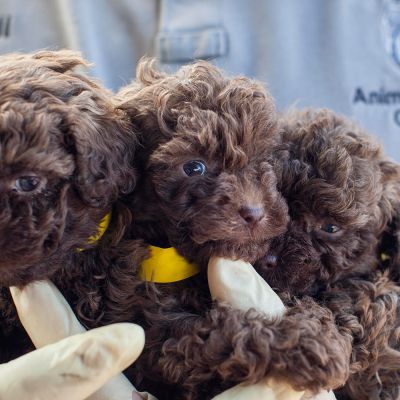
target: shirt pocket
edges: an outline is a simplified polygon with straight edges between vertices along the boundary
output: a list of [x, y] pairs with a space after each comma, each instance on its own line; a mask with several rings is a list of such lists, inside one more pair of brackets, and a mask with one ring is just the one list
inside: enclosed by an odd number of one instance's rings
[[179, 67], [181, 65], [199, 59], [215, 60], [228, 54], [228, 35], [223, 22], [223, 0], [161, 0], [159, 17], [158, 32], [155, 38], [154, 51], [160, 62], [169, 68]]
[[227, 33], [223, 27], [212, 27], [193, 30], [184, 30], [164, 32], [159, 32], [156, 38], [156, 55], [162, 63], [180, 63], [189, 62], [198, 59], [214, 59], [226, 55], [228, 51], [228, 38]]

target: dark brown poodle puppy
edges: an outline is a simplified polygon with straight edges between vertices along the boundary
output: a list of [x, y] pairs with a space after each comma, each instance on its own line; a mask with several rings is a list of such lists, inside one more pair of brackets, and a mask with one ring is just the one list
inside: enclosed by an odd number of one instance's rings
[[63, 51], [59, 52], [42, 52], [32, 55], [8, 55], [0, 58], [0, 177], [0, 280], [3, 285], [22, 285], [34, 279], [48, 278], [58, 266], [58, 262], [79, 247], [87, 247], [88, 238], [97, 233], [99, 222], [111, 209], [111, 205], [121, 193], [129, 192], [133, 186], [133, 174], [130, 164], [133, 151], [130, 147], [133, 140], [117, 111], [111, 105], [110, 94], [93, 81], [72, 71], [74, 67], [86, 65], [84, 61], [74, 53]]
[[[23, 285], [33, 280], [53, 278], [65, 292], [75, 291], [76, 298], [87, 299], [85, 280], [92, 280], [91, 265], [97, 263], [100, 255], [92, 250], [100, 222], [111, 210], [118, 197], [131, 191], [135, 181], [135, 173], [131, 165], [136, 143], [134, 132], [128, 129], [124, 113], [113, 107], [111, 94], [91, 79], [74, 71], [75, 67], [85, 67], [86, 63], [80, 56], [70, 51], [44, 52], [24, 55], [13, 54], [0, 57], [0, 280], [2, 288], [0, 299], [0, 359], [5, 362], [15, 351], [24, 352], [24, 346], [18, 343], [18, 338], [22, 335], [8, 291], [7, 285]], [[118, 214], [116, 210], [110, 224], [117, 226]], [[114, 228], [114, 236], [121, 236], [120, 228]], [[75, 279], [78, 273], [80, 280]]]
[[199, 265], [200, 273], [193, 278], [169, 284], [148, 284], [139, 282], [129, 288], [129, 295], [120, 294], [110, 315], [116, 315], [121, 307], [130, 302], [134, 321], [146, 328], [146, 349], [129, 374], [138, 386], [155, 394], [160, 398], [206, 399], [228, 387], [244, 381], [256, 382], [268, 375], [287, 378], [299, 389], [316, 389], [339, 386], [347, 379], [350, 353], [350, 336], [337, 330], [331, 313], [310, 299], [292, 307], [282, 321], [272, 321], [254, 310], [244, 313], [221, 304], [211, 304], [204, 268], [211, 255], [240, 258], [253, 262], [268, 251], [272, 238], [282, 235], [287, 224], [287, 207], [276, 188], [276, 179], [269, 159], [279, 137], [274, 109], [270, 98], [260, 84], [244, 78], [226, 79], [214, 66], [201, 62], [183, 68], [174, 75], [165, 75], [156, 71], [148, 61], [139, 66], [138, 82], [120, 93], [120, 107], [131, 116], [134, 129], [139, 132], [142, 146], [135, 158], [140, 177], [130, 205], [135, 218], [131, 233], [133, 238], [142, 238], [147, 243], [161, 247], [174, 246], [183, 256]]
[[215, 68], [203, 61], [180, 69], [176, 75], [166, 75], [154, 70], [151, 60], [140, 63], [138, 74], [140, 80], [120, 92], [121, 108], [130, 115], [133, 123], [140, 135], [141, 148], [136, 155], [135, 162], [141, 176], [136, 190], [132, 197], [132, 207], [135, 213], [134, 234], [152, 244], [173, 246], [188, 259], [204, 266], [211, 255], [220, 255], [254, 261], [268, 249], [271, 238], [283, 232], [287, 219], [286, 205], [276, 188], [276, 178], [265, 155], [270, 153], [277, 131], [276, 116], [272, 100], [259, 83], [243, 78], [227, 79]]
[[288, 290], [292, 294], [314, 294], [323, 287], [344, 277], [366, 273], [376, 268], [379, 262], [377, 255], [378, 242], [395, 213], [394, 206], [398, 192], [397, 188], [399, 167], [385, 159], [380, 145], [353, 123], [327, 110], [292, 111], [282, 120], [282, 147], [276, 151], [275, 169], [278, 176], [279, 188], [289, 205], [290, 221], [287, 232], [275, 240], [266, 256], [256, 263], [257, 268], [272, 286], [281, 290]]
[[[350, 363], [350, 377], [341, 393], [343, 398], [360, 399], [397, 399], [400, 393], [400, 359], [398, 334], [400, 325], [399, 312], [399, 285], [388, 278], [390, 269], [393, 276], [398, 254], [398, 213], [400, 201], [400, 167], [385, 158], [379, 145], [359, 128], [349, 121], [326, 110], [292, 112], [282, 120], [283, 145], [277, 152], [276, 168], [279, 186], [289, 205], [290, 220], [287, 232], [274, 240], [269, 252], [255, 264], [257, 269], [270, 285], [280, 292], [286, 291], [301, 298], [305, 295], [312, 296], [318, 303], [327, 307], [334, 314], [337, 326], [353, 338], [353, 348]], [[378, 268], [388, 270], [384, 274], [377, 272]]]

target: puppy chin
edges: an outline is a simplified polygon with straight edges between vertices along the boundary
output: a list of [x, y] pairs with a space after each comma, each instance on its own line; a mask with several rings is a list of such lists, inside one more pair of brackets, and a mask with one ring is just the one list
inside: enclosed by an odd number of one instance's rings
[[55, 261], [60, 246], [58, 232], [52, 231], [30, 240], [29, 236], [23, 241], [10, 239], [4, 245], [0, 247], [0, 253], [2, 256], [0, 259], [0, 284], [3, 286], [14, 286], [25, 285], [32, 281], [49, 278], [53, 270], [57, 264]]
[[23, 286], [35, 280], [45, 278], [38, 276], [37, 266], [31, 264], [22, 264], [20, 259], [18, 259], [18, 265], [10, 260], [9, 262], [5, 263], [0, 263], [0, 284], [2, 287], [17, 286]]
[[242, 260], [246, 262], [253, 263], [263, 254], [268, 251], [270, 245], [270, 241], [265, 241], [259, 242], [252, 240], [239, 242], [225, 239], [225, 240], [210, 241], [204, 244], [200, 245], [196, 251], [198, 259], [197, 261], [205, 265], [207, 264], [210, 257], [214, 256], [221, 257], [233, 260]]

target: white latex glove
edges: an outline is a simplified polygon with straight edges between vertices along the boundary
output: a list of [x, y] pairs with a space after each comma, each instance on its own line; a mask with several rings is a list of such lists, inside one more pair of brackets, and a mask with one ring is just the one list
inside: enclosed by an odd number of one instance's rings
[[[35, 346], [40, 349], [11, 362], [0, 366], [0, 400], [24, 399], [37, 400], [81, 400], [90, 395], [89, 400], [134, 400], [138, 399], [156, 400], [154, 396], [147, 393], [136, 393], [135, 389], [122, 374], [116, 375], [106, 383], [107, 379], [124, 369], [138, 357], [144, 345], [143, 331], [139, 326], [131, 324], [116, 324], [86, 332], [84, 328], [79, 322], [67, 302], [55, 286], [50, 282], [35, 282], [20, 289], [14, 287], [10, 289], [20, 319]], [[231, 391], [228, 391], [224, 398], [230, 398]]]
[[[143, 347], [144, 337], [142, 329], [134, 324], [117, 324], [97, 329], [62, 340], [64, 338], [84, 331], [66, 301], [55, 287], [49, 282], [32, 283], [21, 290], [14, 288], [10, 288], [22, 322], [35, 345], [39, 347], [46, 346], [7, 364], [0, 365], [0, 400], [22, 399], [39, 400], [82, 400], [102, 386], [109, 378], [125, 368], [137, 358]], [[209, 271], [210, 290], [217, 299], [228, 301], [235, 307], [245, 309], [253, 306], [269, 315], [277, 316], [284, 313], [284, 307], [279, 298], [249, 264], [218, 259], [214, 259], [210, 264]], [[245, 400], [298, 400], [299, 393], [292, 390], [289, 385], [269, 379], [256, 385], [248, 386], [239, 385], [217, 396], [213, 400]], [[108, 400], [141, 399], [156, 400], [152, 395], [136, 393], [133, 387], [121, 373], [113, 378], [99, 390], [90, 396], [90, 400]], [[237, 285], [244, 279], [248, 284], [245, 291], [242, 285]], [[332, 397], [318, 397], [318, 400], [326, 400]]]
[[[282, 317], [286, 311], [283, 303], [278, 296], [265, 281], [255, 270], [251, 264], [241, 261], [233, 261], [215, 257], [210, 259], [208, 267], [208, 282], [212, 298], [217, 300], [224, 301], [236, 308], [244, 311], [250, 308], [254, 308], [272, 318]], [[309, 397], [303, 392], [294, 391], [288, 382], [279, 382], [274, 379], [266, 378], [260, 383], [248, 386], [240, 385], [230, 389], [215, 397], [214, 400], [295, 400], [303, 399], [322, 400], [335, 400], [334, 392], [323, 392], [316, 396]]]
[[108, 379], [130, 365], [139, 355], [144, 344], [144, 337], [143, 330], [135, 324], [115, 324], [70, 337], [32, 352], [8, 363], [0, 365], [0, 399], [5, 400], [83, 400], [107, 382]]
[[96, 329], [86, 333], [63, 296], [51, 282], [34, 282], [21, 289], [14, 287], [10, 288], [11, 293], [21, 321], [36, 347], [40, 349], [7, 364], [2, 365], [0, 371], [0, 393], [7, 393], [6, 399], [74, 399], [84, 399], [97, 389], [100, 389], [90, 396], [91, 400], [132, 400], [134, 388], [123, 374], [117, 374], [130, 365], [140, 354], [144, 345], [144, 333], [142, 328], [133, 324], [116, 324]]

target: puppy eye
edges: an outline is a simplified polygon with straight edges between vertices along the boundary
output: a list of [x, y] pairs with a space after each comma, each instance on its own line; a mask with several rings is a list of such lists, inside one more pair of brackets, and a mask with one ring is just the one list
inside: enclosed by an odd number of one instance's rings
[[337, 232], [341, 230], [341, 228], [333, 224], [329, 223], [321, 226], [320, 229], [325, 232], [332, 234]]
[[189, 161], [183, 165], [183, 169], [186, 175], [191, 176], [200, 175], [204, 175], [206, 171], [206, 168], [203, 162], [199, 161]]
[[40, 182], [40, 178], [35, 176], [24, 176], [18, 178], [15, 183], [15, 187], [18, 191], [27, 192], [31, 192], [33, 191], [39, 186]]

